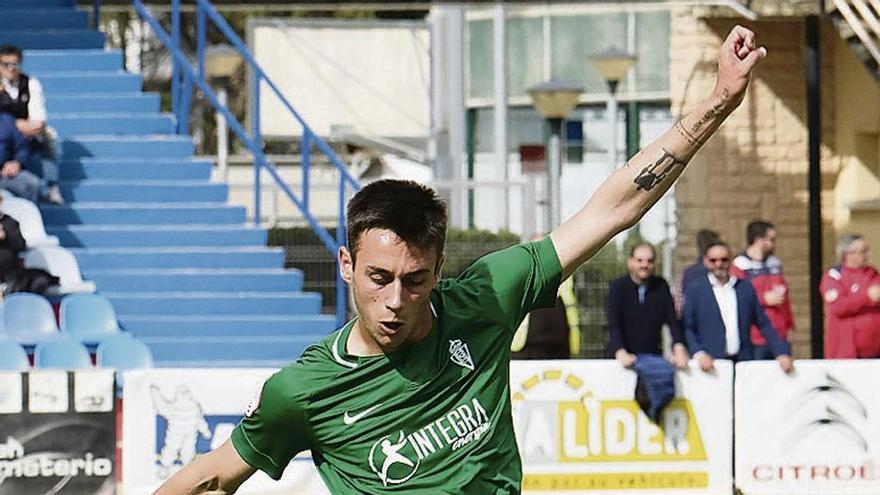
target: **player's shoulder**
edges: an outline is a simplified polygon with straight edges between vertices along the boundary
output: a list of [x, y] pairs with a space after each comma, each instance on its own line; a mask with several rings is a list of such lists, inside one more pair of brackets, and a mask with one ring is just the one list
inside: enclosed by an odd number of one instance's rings
[[315, 384], [332, 377], [345, 369], [334, 356], [334, 347], [341, 335], [343, 329], [339, 329], [314, 344], [308, 346], [297, 360], [278, 371], [273, 377], [277, 382], [296, 384], [300, 387], [304, 384]]

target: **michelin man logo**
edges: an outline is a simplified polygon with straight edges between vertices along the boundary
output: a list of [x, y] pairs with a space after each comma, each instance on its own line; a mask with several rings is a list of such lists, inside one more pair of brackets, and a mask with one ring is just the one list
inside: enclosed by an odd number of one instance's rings
[[410, 479], [416, 472], [420, 464], [419, 456], [415, 452], [403, 431], [400, 431], [396, 440], [392, 440], [393, 435], [386, 435], [373, 444], [369, 454], [369, 463], [372, 470], [378, 475], [384, 486], [395, 485], [403, 483]]
[[159, 477], [166, 478], [172, 471], [176, 462], [186, 465], [196, 457], [196, 445], [199, 435], [205, 438], [211, 438], [212, 434], [200, 404], [196, 401], [188, 387], [184, 385], [180, 385], [171, 399], [166, 398], [156, 386], [151, 386], [151, 391], [154, 407], [158, 415], [164, 418], [168, 422], [158, 459], [159, 465]]

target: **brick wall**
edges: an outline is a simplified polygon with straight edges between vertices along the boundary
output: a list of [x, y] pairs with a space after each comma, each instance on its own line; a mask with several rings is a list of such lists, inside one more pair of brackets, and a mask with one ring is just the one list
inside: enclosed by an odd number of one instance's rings
[[[673, 113], [681, 117], [710, 92], [714, 83], [717, 49], [734, 24], [743, 23], [756, 32], [760, 43], [768, 48], [769, 56], [759, 67], [748, 94], [743, 103], [694, 159], [676, 188], [678, 228], [677, 270], [678, 274], [697, 257], [694, 236], [699, 229], [708, 227], [718, 231], [737, 252], [745, 247], [745, 226], [754, 218], [765, 218], [776, 224], [779, 234], [777, 253], [782, 259], [791, 290], [797, 328], [793, 338], [796, 357], [810, 357], [808, 236], [806, 91], [804, 57], [804, 25], [801, 19], [783, 19], [745, 23], [743, 19], [697, 19], [688, 8], [673, 10], [671, 21], [671, 100]], [[823, 147], [822, 152], [825, 267], [832, 261], [834, 234], [832, 225], [833, 189], [837, 171], [837, 160], [832, 154], [833, 129], [831, 36], [837, 36], [830, 25], [823, 25], [822, 79]]]

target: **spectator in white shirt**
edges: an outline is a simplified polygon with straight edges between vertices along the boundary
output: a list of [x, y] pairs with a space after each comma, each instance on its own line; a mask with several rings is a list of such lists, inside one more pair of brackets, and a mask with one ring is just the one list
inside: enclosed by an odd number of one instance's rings
[[729, 247], [721, 241], [716, 241], [707, 250], [703, 260], [708, 272], [706, 276], [694, 281], [686, 288], [683, 315], [683, 324], [688, 347], [704, 371], [711, 371], [714, 367], [713, 361], [718, 358], [739, 361], [754, 359], [754, 347], [750, 338], [750, 326], [756, 325], [767, 341], [767, 345], [784, 371], [789, 372], [793, 367], [789, 344], [781, 341], [761, 305], [754, 288], [748, 280], [738, 279], [730, 275], [731, 256]]
[[38, 79], [23, 73], [21, 69], [23, 53], [17, 46], [5, 45], [0, 48], [0, 112], [15, 116], [17, 129], [26, 138], [30, 151], [31, 158], [28, 163], [21, 164], [24, 169], [31, 172], [43, 180], [48, 191], [45, 201], [58, 204], [63, 203], [58, 185], [58, 168], [55, 158], [54, 144], [47, 131], [45, 98], [42, 86]]

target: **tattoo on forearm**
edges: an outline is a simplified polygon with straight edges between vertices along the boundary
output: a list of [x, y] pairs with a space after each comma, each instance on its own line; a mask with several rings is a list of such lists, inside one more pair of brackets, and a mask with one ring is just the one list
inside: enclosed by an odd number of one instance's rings
[[674, 127], [683, 139], [684, 138], [690, 145], [695, 146], [701, 144], [697, 138], [694, 135], [687, 131], [681, 121], [678, 121]]
[[691, 132], [695, 134], [699, 132], [703, 125], [717, 118], [727, 107], [730, 96], [730, 89], [724, 86], [721, 96], [721, 100], [704, 113], [698, 121], [691, 125]]
[[663, 149], [663, 154], [654, 162], [649, 164], [635, 177], [634, 182], [637, 186], [636, 190], [641, 190], [650, 191], [655, 187], [664, 181], [665, 178], [678, 166], [684, 167], [685, 163], [681, 160], [677, 159], [674, 155], [665, 149]]

